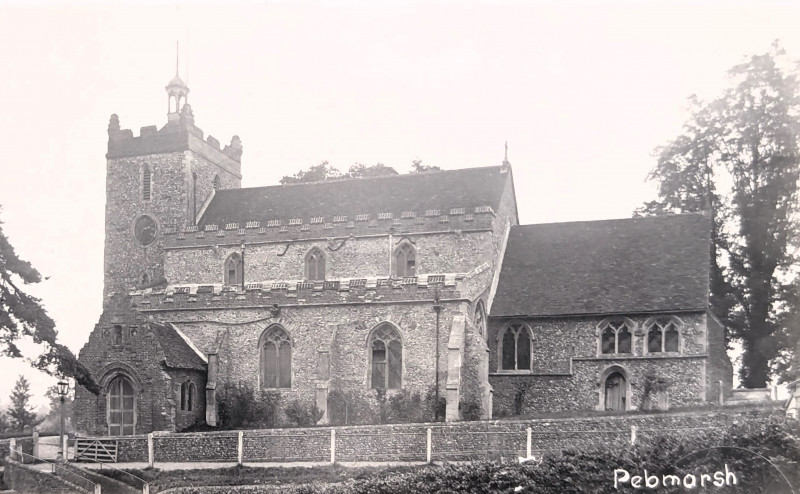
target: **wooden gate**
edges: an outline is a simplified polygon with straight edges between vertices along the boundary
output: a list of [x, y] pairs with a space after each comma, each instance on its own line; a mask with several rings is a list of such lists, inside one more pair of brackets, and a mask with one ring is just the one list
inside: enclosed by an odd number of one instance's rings
[[116, 439], [102, 439], [76, 438], [76, 445], [75, 460], [78, 461], [82, 459], [97, 462], [116, 462], [117, 458], [118, 444]]

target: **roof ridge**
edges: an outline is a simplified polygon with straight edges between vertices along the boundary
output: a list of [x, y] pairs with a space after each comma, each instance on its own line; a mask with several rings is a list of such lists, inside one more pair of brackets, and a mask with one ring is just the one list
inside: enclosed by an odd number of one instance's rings
[[641, 220], [647, 221], [649, 220], [684, 217], [703, 217], [706, 215], [701, 212], [689, 212], [687, 213], [680, 213], [646, 216], [639, 216], [616, 218], [608, 218], [593, 220], [578, 220], [566, 221], [546, 222], [532, 223], [528, 224], [512, 225], [512, 229], [517, 228], [521, 228], [541, 226], [568, 225], [581, 224], [591, 224]]
[[493, 168], [501, 168], [501, 165], [491, 165], [489, 166], [483, 166], [464, 168], [435, 170], [420, 172], [402, 173], [372, 176], [350, 177], [344, 177], [305, 182], [299, 182], [284, 184], [266, 185], [216, 190], [217, 194], [222, 193], [232, 193], [233, 191], [252, 190], [280, 187], [285, 187], [306, 186], [316, 184], [338, 183], [350, 181], [355, 181], [380, 180], [396, 178], [429, 175], [460, 172]]

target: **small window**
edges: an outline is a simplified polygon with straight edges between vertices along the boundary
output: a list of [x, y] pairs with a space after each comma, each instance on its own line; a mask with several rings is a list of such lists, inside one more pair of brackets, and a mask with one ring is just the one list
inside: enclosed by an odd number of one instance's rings
[[215, 191], [220, 190], [222, 186], [221, 184], [221, 180], [219, 176], [220, 175], [215, 175], [214, 179], [213, 180], [213, 188]]
[[681, 324], [680, 320], [674, 317], [661, 317], [652, 319], [646, 323], [647, 339], [647, 349], [648, 353], [676, 353], [680, 352], [680, 330]]
[[307, 253], [305, 260], [305, 275], [307, 280], [312, 281], [325, 281], [325, 257], [322, 251], [318, 248], [314, 247]]
[[416, 249], [412, 244], [405, 242], [395, 250], [394, 259], [394, 275], [399, 278], [416, 276]]
[[145, 163], [142, 168], [142, 199], [148, 202], [151, 198], [151, 171], [149, 165]]
[[382, 323], [373, 330], [369, 340], [370, 374], [370, 389], [400, 389], [402, 385], [402, 344], [399, 332], [392, 324]]
[[242, 281], [243, 268], [241, 255], [237, 253], [233, 253], [226, 260], [224, 268], [224, 283], [227, 285], [240, 285]]
[[181, 384], [181, 411], [192, 411], [195, 398], [195, 386], [193, 382], [188, 381]]
[[627, 319], [622, 318], [620, 319], [607, 319], [602, 321], [598, 327], [598, 331], [600, 336], [600, 353], [604, 355], [613, 354], [628, 354], [632, 353], [632, 335], [633, 323]]
[[113, 329], [113, 344], [116, 345], [122, 345], [123, 343], [123, 336], [124, 334], [123, 329], [121, 325], [115, 325]]
[[261, 384], [263, 388], [291, 388], [291, 370], [292, 348], [289, 336], [285, 329], [276, 325], [269, 328], [262, 338], [260, 350]]
[[532, 344], [532, 333], [528, 325], [521, 323], [511, 323], [504, 327], [501, 331], [498, 337], [498, 341], [499, 371], [531, 371]]

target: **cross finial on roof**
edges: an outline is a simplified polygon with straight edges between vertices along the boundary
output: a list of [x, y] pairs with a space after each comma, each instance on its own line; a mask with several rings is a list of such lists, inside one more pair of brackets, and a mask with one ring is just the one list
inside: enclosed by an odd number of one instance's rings
[[506, 140], [505, 145], [505, 150], [503, 162], [502, 164], [505, 166], [510, 165], [510, 164], [508, 160], [508, 144]]

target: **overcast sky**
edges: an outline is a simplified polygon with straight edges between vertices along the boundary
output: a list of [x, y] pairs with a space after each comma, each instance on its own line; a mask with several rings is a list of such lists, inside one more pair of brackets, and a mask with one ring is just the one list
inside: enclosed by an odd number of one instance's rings
[[[275, 185], [280, 177], [326, 160], [344, 170], [356, 162], [370, 165], [380, 162], [406, 173], [414, 159], [449, 169], [500, 164], [507, 140], [522, 223], [622, 218], [655, 193], [644, 181], [654, 162], [652, 151], [680, 133], [691, 93], [711, 99], [726, 85], [726, 71], [749, 55], [765, 53], [778, 38], [792, 58], [800, 58], [800, 2], [594, 2], [505, 2], [365, 3], [241, 2], [232, 5], [153, 2], [107, 7], [97, 3], [37, 2], [34, 8], [0, 1], [0, 141], [2, 145], [0, 200], [4, 230], [19, 253], [50, 279], [30, 290], [42, 298], [66, 345], [78, 352], [101, 313], [107, 126], [110, 114], [118, 113], [123, 129], [166, 123], [167, 99], [164, 86], [175, 74], [175, 40], [181, 40], [181, 77], [188, 82], [196, 124], [224, 144], [237, 134], [244, 144], [243, 186]], [[24, 363], [0, 360], [6, 379], [0, 381], [0, 403], [5, 404], [15, 376], [26, 369]], [[56, 381], [27, 371], [38, 394]]]

